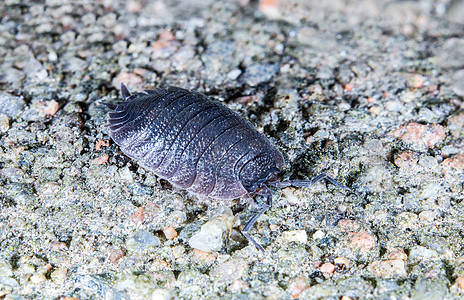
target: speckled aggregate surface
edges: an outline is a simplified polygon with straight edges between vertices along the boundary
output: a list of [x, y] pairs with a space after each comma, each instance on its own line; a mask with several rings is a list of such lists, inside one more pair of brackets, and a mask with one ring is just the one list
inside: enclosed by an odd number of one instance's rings
[[[464, 128], [464, 1], [321, 1], [273, 0], [251, 1], [5, 1], [0, 3], [0, 299], [73, 299], [196, 299], [200, 298], [251, 299], [461, 299], [464, 291]], [[264, 255], [248, 244], [238, 231], [250, 215], [246, 202], [223, 203], [197, 198], [170, 186], [123, 155], [107, 134], [107, 109], [99, 101], [116, 102], [122, 99], [117, 88], [122, 81], [134, 92], [169, 84], [206, 93], [246, 117], [270, 138], [288, 160], [280, 178], [310, 178], [324, 171], [357, 191], [352, 194], [321, 182], [310, 188], [274, 189], [274, 207], [259, 219], [251, 233], [266, 249]], [[222, 204], [232, 207], [235, 217], [235, 228], [221, 250], [209, 253], [191, 248], [188, 241], [217, 211], [226, 211]], [[228, 217], [212, 219], [232, 222]]]

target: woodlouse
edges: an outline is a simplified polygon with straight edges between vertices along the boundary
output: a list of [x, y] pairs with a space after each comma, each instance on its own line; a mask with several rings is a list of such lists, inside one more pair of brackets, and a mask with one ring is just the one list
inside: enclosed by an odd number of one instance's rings
[[284, 164], [283, 156], [262, 133], [258, 132], [252, 124], [219, 102], [211, 99], [203, 94], [174, 87], [164, 89], [146, 90], [142, 93], [130, 94], [125, 85], [121, 83], [121, 93], [125, 101], [114, 104], [102, 103], [112, 110], [109, 114], [109, 123], [110, 135], [116, 144], [120, 146], [123, 153], [137, 161], [140, 165], [152, 171], [158, 176], [167, 180], [173, 185], [197, 194], [220, 200], [236, 199], [250, 194], [259, 194], [264, 196], [266, 200], [246, 224], [242, 230], [243, 235], [260, 250], [265, 251], [248, 233], [258, 218], [272, 206], [272, 193], [266, 184], [278, 187], [294, 186], [307, 187], [324, 178], [340, 188], [349, 189], [325, 174], [320, 175], [311, 180], [294, 180], [276, 181], [274, 175], [280, 171]]

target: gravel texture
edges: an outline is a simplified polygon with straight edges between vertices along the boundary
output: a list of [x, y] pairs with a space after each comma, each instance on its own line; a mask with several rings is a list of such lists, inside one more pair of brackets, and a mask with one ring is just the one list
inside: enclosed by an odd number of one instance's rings
[[[56, 299], [60, 297], [122, 299], [220, 298], [229, 299], [461, 299], [464, 295], [464, 99], [464, 0], [385, 1], [211, 0], [195, 1], [32, 1], [4, 0], [0, 7], [0, 299]], [[123, 155], [106, 133], [107, 110], [98, 103], [121, 101], [118, 88], [122, 81], [133, 91], [170, 85], [197, 90], [216, 98], [255, 124], [284, 154], [288, 167], [279, 175], [283, 178], [310, 178], [324, 171], [357, 191], [352, 194], [321, 182], [308, 189], [274, 189], [274, 207], [259, 219], [251, 233], [267, 250], [262, 254], [238, 232], [257, 206], [237, 202], [229, 209], [210, 199], [200, 199], [170, 186]]]

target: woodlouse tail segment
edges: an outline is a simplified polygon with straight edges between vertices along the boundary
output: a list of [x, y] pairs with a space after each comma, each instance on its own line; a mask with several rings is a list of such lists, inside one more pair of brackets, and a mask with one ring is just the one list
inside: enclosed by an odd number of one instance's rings
[[131, 95], [129, 91], [125, 85], [121, 82], [121, 90], [120, 88], [122, 96], [125, 99], [123, 100], [127, 100]]
[[272, 192], [268, 187], [264, 185], [260, 190], [258, 193], [266, 198], [266, 201], [262, 206], [251, 218], [245, 225], [241, 232], [257, 249], [263, 252], [265, 252], [264, 248], [248, 233], [249, 231], [253, 226], [259, 218], [262, 215], [268, 210], [272, 207]]
[[269, 184], [276, 187], [286, 187], [290, 186], [299, 187], [309, 187], [322, 180], [326, 180], [333, 184], [334, 185], [342, 189], [348, 190], [348, 191], [352, 192], [354, 191], [350, 188], [340, 183], [331, 177], [324, 173], [318, 175], [310, 180], [295, 180], [273, 181], [267, 183]]
[[112, 110], [115, 110], [117, 106], [113, 104], [105, 102], [100, 102], [101, 105], [103, 105], [108, 108]]

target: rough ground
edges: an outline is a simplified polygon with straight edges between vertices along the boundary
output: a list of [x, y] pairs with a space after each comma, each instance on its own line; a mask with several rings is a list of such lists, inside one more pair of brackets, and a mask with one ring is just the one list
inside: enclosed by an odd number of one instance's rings
[[[464, 130], [464, 0], [389, 1], [365, 0], [355, 1], [241, 0], [231, 1], [28, 1], [4, 0], [0, 8], [0, 299], [60, 298], [157, 299], [177, 298], [310, 299], [456, 299], [463, 297], [464, 281]], [[311, 188], [274, 190], [274, 207], [259, 220], [252, 233], [267, 250], [261, 254], [238, 233], [238, 220], [227, 245], [219, 252], [206, 253], [190, 247], [188, 241], [217, 209], [206, 199], [199, 199], [173, 188], [123, 155], [109, 138], [106, 127], [107, 110], [98, 104], [101, 100], [112, 102], [120, 100], [117, 88], [122, 80], [132, 90], [171, 85], [201, 91], [221, 101], [257, 125], [285, 155], [288, 165], [281, 178], [310, 178], [324, 171], [358, 191], [352, 194], [321, 182]], [[242, 223], [251, 215], [236, 205], [231, 207]]]

